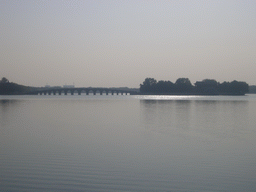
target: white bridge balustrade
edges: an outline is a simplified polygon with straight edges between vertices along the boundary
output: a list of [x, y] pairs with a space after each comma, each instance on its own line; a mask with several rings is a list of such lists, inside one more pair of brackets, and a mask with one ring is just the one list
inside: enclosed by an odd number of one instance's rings
[[106, 88], [48, 88], [46, 89], [40, 89], [36, 91], [30, 93], [28, 94], [39, 95], [75, 95], [73, 94], [81, 95], [82, 93], [88, 95], [92, 94], [93, 95], [134, 95], [138, 94], [138, 92], [129, 90], [116, 89]]

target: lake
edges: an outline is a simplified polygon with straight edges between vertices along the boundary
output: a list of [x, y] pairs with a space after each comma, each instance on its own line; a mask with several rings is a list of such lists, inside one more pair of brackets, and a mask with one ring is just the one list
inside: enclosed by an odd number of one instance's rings
[[242, 96], [148, 96], [94, 95], [55, 96], [51, 95], [33, 96], [0, 96], [0, 191], [91, 191], [169, 191], [173, 192], [198, 191], [234, 191], [256, 191], [256, 94]]

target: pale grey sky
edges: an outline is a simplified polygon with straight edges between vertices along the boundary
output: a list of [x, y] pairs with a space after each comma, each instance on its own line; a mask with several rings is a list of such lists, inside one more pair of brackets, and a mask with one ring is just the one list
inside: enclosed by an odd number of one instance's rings
[[0, 77], [7, 77], [10, 81], [32, 86], [75, 84], [77, 86], [117, 87], [121, 86], [136, 87], [147, 77], [152, 77], [158, 80], [169, 80], [173, 82], [180, 77], [187, 77], [193, 82], [207, 78], [214, 79], [220, 82], [236, 80], [245, 81], [251, 85], [256, 84], [256, 0], [132, 0], [106, 0], [102, 1], [88, 0], [74, 0], [70, 1], [62, 0], [0, 0], [0, 68]]

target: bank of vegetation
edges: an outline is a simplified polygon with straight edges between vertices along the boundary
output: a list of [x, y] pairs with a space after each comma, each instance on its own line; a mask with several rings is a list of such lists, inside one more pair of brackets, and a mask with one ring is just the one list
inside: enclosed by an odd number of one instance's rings
[[249, 92], [249, 85], [245, 82], [237, 81], [235, 80], [231, 82], [226, 82], [220, 83], [213, 79], [205, 79], [201, 81], [197, 81], [193, 86], [192, 84], [188, 78], [181, 78], [177, 79], [175, 83], [174, 83], [170, 81], [162, 81], [164, 80], [158, 81], [153, 78], [146, 78], [144, 82], [140, 85], [140, 94], [154, 95], [152, 94], [161, 95], [215, 95], [244, 95], [244, 94]]
[[[141, 85], [140, 83], [139, 94], [150, 95], [243, 95], [247, 93], [256, 93], [256, 86], [250, 86], [245, 82], [237, 81], [235, 80], [231, 82], [226, 82], [220, 83], [213, 79], [205, 79], [201, 81], [197, 81], [193, 86], [188, 78], [181, 78], [177, 79], [175, 83], [168, 81], [161, 80], [159, 81], [153, 78], [146, 78]], [[7, 78], [3, 77], [0, 81], [0, 95], [20, 95], [29, 94], [34, 91], [38, 90], [39, 88], [26, 86], [17, 84], [9, 81]], [[137, 88], [136, 91], [137, 93]]]
[[26, 94], [30, 92], [35, 90], [37, 88], [21, 85], [11, 82], [9, 82], [9, 80], [7, 78], [3, 77], [0, 81], [0, 95], [21, 95]]

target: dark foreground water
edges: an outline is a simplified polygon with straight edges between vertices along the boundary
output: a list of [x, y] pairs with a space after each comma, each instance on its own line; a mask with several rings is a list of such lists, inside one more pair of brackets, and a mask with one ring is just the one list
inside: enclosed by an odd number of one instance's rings
[[0, 96], [0, 191], [123, 191], [170, 191], [174, 192], [187, 191], [256, 191], [256, 94], [246, 96], [153, 96]]

